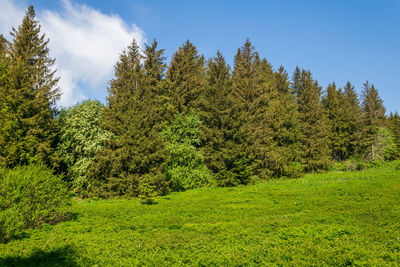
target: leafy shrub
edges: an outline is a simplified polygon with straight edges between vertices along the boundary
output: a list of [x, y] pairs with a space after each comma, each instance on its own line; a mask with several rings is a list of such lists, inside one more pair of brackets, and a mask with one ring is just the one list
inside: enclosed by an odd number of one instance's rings
[[190, 189], [206, 185], [212, 184], [213, 180], [204, 162], [203, 155], [198, 150], [196, 146], [200, 146], [200, 138], [199, 136], [201, 123], [198, 117], [195, 113], [190, 113], [185, 116], [178, 114], [168, 129], [162, 132], [162, 134], [167, 143], [167, 149], [169, 152], [169, 158], [166, 171], [167, 179], [170, 183], [171, 189], [176, 191]]
[[329, 170], [332, 171], [344, 172], [345, 171], [353, 171], [364, 170], [375, 166], [368, 162], [364, 162], [362, 159], [358, 158], [352, 158], [347, 160], [334, 163], [330, 168]]
[[23, 222], [20, 219], [18, 212], [15, 208], [11, 208], [9, 209], [0, 211], [0, 243], [4, 243], [17, 236], [21, 234], [23, 230], [24, 226]]
[[356, 165], [356, 170], [364, 170], [368, 168], [369, 166], [369, 165], [363, 162], [357, 162]]
[[299, 177], [303, 174], [304, 170], [303, 165], [299, 162], [291, 162], [287, 165], [285, 166], [283, 176], [290, 178], [295, 178]]
[[70, 200], [68, 190], [61, 178], [53, 174], [51, 170], [43, 166], [32, 165], [14, 168], [13, 170], [0, 170], [0, 241], [5, 242], [18, 234], [22, 229], [38, 227], [45, 223], [56, 223], [67, 218], [69, 214], [69, 210]]
[[66, 169], [68, 179], [71, 183], [74, 192], [81, 196], [87, 196], [90, 186], [89, 180], [87, 177], [87, 172], [94, 160], [95, 153], [103, 149], [107, 140], [110, 138], [111, 134], [102, 128], [103, 112], [104, 106], [99, 101], [93, 100], [87, 100], [66, 110], [62, 111], [59, 120], [61, 130], [60, 137], [60, 141], [57, 150], [59, 156], [63, 159]]

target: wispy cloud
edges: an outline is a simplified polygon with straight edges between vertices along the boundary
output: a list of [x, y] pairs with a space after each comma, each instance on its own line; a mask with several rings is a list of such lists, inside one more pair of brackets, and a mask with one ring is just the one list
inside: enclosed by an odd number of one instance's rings
[[8, 37], [12, 27], [15, 27], [20, 24], [24, 14], [24, 7], [12, 0], [4, 0], [1, 2], [0, 15], [0, 33], [7, 37]]
[[[80, 89], [79, 85], [90, 90], [105, 90], [107, 82], [111, 79], [113, 71], [113, 67], [123, 49], [129, 45], [134, 37], [139, 44], [145, 43], [145, 35], [143, 31], [135, 25], [128, 25], [117, 15], [112, 15], [104, 14], [97, 10], [85, 5], [76, 4], [67, 0], [62, 1], [62, 9], [57, 11], [51, 10], [39, 10], [38, 17], [41, 23], [43, 31], [50, 40], [49, 45], [52, 56], [56, 58], [56, 65], [60, 79], [59, 85], [63, 93], [60, 103], [63, 106], [69, 106], [85, 98], [85, 92]], [[13, 1], [9, 0], [5, 0], [9, 12], [13, 12], [21, 17], [24, 11]], [[3, 25], [3, 18], [0, 22]]]

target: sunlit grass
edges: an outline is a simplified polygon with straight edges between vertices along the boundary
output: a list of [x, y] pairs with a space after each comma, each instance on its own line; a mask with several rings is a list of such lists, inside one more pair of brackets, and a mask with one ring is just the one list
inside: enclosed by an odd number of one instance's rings
[[395, 168], [400, 162], [393, 162], [383, 167], [357, 172], [330, 173], [310, 175], [294, 180], [273, 180], [250, 186], [227, 188], [204, 188], [158, 197], [155, 205], [143, 205], [137, 200], [110, 200], [75, 202], [73, 209], [76, 215], [74, 219], [54, 226], [48, 226], [27, 232], [27, 237], [0, 245], [0, 265], [79, 265], [118, 266], [141, 265], [258, 265], [347, 265], [394, 266], [400, 264], [400, 171]]

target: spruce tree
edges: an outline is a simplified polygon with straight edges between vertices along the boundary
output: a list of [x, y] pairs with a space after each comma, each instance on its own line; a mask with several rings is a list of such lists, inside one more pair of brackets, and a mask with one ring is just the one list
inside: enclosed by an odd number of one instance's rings
[[131, 145], [134, 147], [134, 153], [132, 158], [131, 165], [134, 165], [133, 173], [138, 181], [137, 195], [142, 196], [147, 191], [151, 190], [157, 193], [163, 193], [167, 186], [165, 174], [165, 166], [168, 154], [166, 149], [164, 140], [160, 134], [162, 130], [166, 128], [166, 123], [171, 120], [171, 109], [169, 99], [165, 90], [164, 78], [166, 66], [165, 62], [164, 49], [158, 49], [158, 44], [155, 39], [150, 46], [145, 44], [143, 70], [143, 81], [138, 92], [134, 96], [131, 103], [129, 113], [132, 120], [130, 126], [129, 130], [132, 141]]
[[110, 142], [106, 150], [99, 154], [97, 163], [93, 169], [92, 177], [96, 179], [100, 177], [97, 188], [97, 195], [119, 195], [142, 196], [146, 195], [150, 192], [162, 192], [166, 187], [163, 167], [165, 160], [165, 152], [163, 140], [160, 135], [167, 110], [168, 101], [163, 94], [163, 80], [165, 67], [163, 50], [158, 50], [155, 39], [151, 46], [146, 45], [143, 65], [141, 61], [142, 57], [135, 41], [129, 46], [128, 51], [123, 53], [116, 66], [115, 77], [112, 81], [109, 91], [108, 104], [105, 111], [105, 123], [106, 129], [112, 132], [114, 137]]
[[327, 168], [330, 160], [329, 139], [329, 125], [323, 107], [321, 100], [321, 88], [316, 80], [314, 80], [310, 72], [305, 70], [303, 70], [298, 78], [298, 71], [295, 72], [294, 77], [293, 89], [295, 90], [297, 96], [300, 126], [300, 130], [301, 134], [299, 139], [301, 147], [301, 159], [306, 171], [315, 171]]
[[139, 47], [134, 39], [128, 49], [123, 51], [118, 62], [115, 64], [115, 76], [111, 81], [108, 91], [107, 104], [104, 111], [104, 127], [113, 136], [106, 145], [106, 149], [97, 154], [96, 158], [90, 173], [91, 182], [94, 186], [95, 194], [100, 196], [117, 195], [134, 195], [138, 185], [138, 181], [132, 175], [134, 166], [131, 165], [133, 150], [132, 139], [129, 131], [130, 127], [134, 127], [130, 109], [134, 96], [142, 85], [143, 75], [143, 70], [141, 62], [142, 58]]
[[13, 39], [6, 49], [8, 64], [6, 71], [6, 76], [0, 97], [3, 104], [2, 117], [4, 118], [0, 131], [0, 165], [10, 167], [26, 164], [41, 162], [48, 165], [52, 164], [52, 156], [55, 146], [57, 127], [55, 116], [57, 112], [55, 105], [59, 95], [59, 90], [56, 86], [59, 79], [55, 77], [54, 60], [49, 56], [48, 39], [45, 39], [45, 35], [40, 33], [41, 28], [35, 16], [34, 7], [30, 6], [27, 11], [20, 26], [16, 29], [12, 28], [11, 35]]
[[[255, 134], [252, 134], [253, 128], [251, 130], [253, 118], [250, 121], [250, 116], [255, 114], [256, 106], [255, 102], [260, 85], [262, 76], [261, 71], [261, 62], [258, 55], [250, 41], [247, 39], [243, 46], [239, 48], [235, 56], [232, 80], [232, 91], [231, 95], [232, 105], [230, 112], [233, 120], [232, 123], [231, 140], [233, 141], [231, 151], [234, 163], [229, 169], [239, 170], [239, 174], [235, 175], [242, 181], [248, 182], [250, 173], [252, 175], [257, 174], [253, 167], [257, 167], [261, 164], [257, 159], [254, 143]], [[242, 179], [240, 173], [245, 173]]]
[[172, 104], [177, 113], [185, 113], [193, 108], [196, 109], [196, 102], [200, 93], [204, 86], [205, 78], [204, 57], [198, 54], [196, 47], [188, 40], [174, 54], [166, 74], [167, 85]]
[[253, 168], [254, 174], [262, 178], [270, 177], [283, 169], [281, 157], [282, 156], [277, 146], [276, 140], [274, 140], [275, 135], [274, 126], [278, 126], [280, 122], [277, 114], [279, 107], [279, 93], [275, 84], [274, 74], [271, 66], [265, 58], [260, 62], [256, 62], [253, 75], [254, 77], [254, 83], [250, 89], [252, 97], [249, 99], [248, 106], [247, 122], [243, 124], [249, 133], [249, 146], [251, 150], [250, 154], [253, 161]]
[[395, 144], [396, 144], [397, 148], [396, 157], [399, 158], [400, 156], [400, 117], [398, 113], [396, 111], [395, 113], [391, 113], [388, 120], [389, 128], [393, 136]]
[[231, 160], [229, 151], [227, 151], [227, 144], [230, 140], [229, 135], [230, 134], [231, 118], [229, 114], [229, 110], [231, 106], [229, 96], [231, 88], [231, 80], [230, 68], [222, 54], [218, 51], [216, 56], [207, 61], [206, 76], [206, 84], [203, 91], [200, 94], [198, 104], [198, 113], [202, 122], [201, 140], [204, 145], [203, 151], [207, 167], [211, 170], [214, 175], [218, 175], [221, 171], [226, 170], [227, 166]]
[[336, 83], [328, 84], [326, 94], [323, 99], [323, 101], [326, 111], [330, 126], [330, 133], [329, 137], [330, 141], [329, 143], [331, 152], [331, 156], [333, 160], [337, 161], [346, 159], [348, 154], [347, 147], [347, 142], [349, 141], [344, 138], [344, 126], [345, 128], [344, 116], [345, 110], [343, 110], [342, 91], [336, 88]]
[[344, 134], [343, 138], [345, 139], [346, 153], [345, 158], [356, 157], [360, 157], [360, 143], [362, 132], [361, 113], [361, 109], [357, 94], [354, 89], [354, 86], [349, 82], [347, 82], [343, 89], [341, 106], [343, 111], [344, 129], [343, 128]]
[[376, 160], [378, 157], [375, 144], [377, 139], [380, 128], [385, 126], [385, 110], [382, 99], [380, 98], [377, 90], [374, 85], [370, 85], [368, 81], [363, 84], [362, 101], [362, 117], [363, 133], [362, 146], [365, 159]]
[[290, 85], [290, 81], [286, 72], [282, 66], [274, 74], [275, 84], [277, 91], [277, 97], [278, 97], [273, 116], [271, 120], [272, 124], [273, 139], [276, 144], [276, 154], [274, 167], [270, 167], [274, 172], [274, 176], [283, 176], [294, 177], [299, 176], [302, 171], [299, 154], [299, 119], [297, 103], [294, 93]]

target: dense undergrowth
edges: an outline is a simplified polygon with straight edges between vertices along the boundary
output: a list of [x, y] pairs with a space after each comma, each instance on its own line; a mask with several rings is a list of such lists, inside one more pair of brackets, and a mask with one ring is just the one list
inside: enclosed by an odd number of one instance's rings
[[333, 171], [325, 174], [308, 174], [304, 178], [272, 180], [254, 185], [230, 188], [203, 188], [157, 197], [155, 205], [142, 205], [139, 200], [94, 200], [75, 201], [73, 205], [74, 219], [55, 225], [46, 225], [40, 229], [27, 230], [25, 238], [0, 245], [0, 265], [92, 266], [165, 265], [298, 265], [338, 266], [349, 265], [392, 266], [400, 264], [400, 173], [398, 161], [378, 167], [356, 172]]
[[43, 223], [53, 224], [61, 221], [67, 219], [70, 214], [69, 210], [70, 204], [70, 195], [66, 183], [62, 181], [61, 177], [54, 175], [53, 171], [44, 166], [36, 165], [31, 165], [27, 166], [23, 166], [8, 170], [6, 169], [0, 169], [0, 243], [6, 242], [13, 238], [17, 238], [22, 235], [24, 230], [28, 228], [39, 228]]

